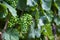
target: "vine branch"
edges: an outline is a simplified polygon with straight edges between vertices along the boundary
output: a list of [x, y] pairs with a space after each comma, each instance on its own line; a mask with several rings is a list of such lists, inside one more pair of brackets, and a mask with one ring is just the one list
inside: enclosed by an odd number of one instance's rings
[[7, 18], [6, 21], [6, 22], [2, 32], [5, 32], [7, 28], [8, 20]]

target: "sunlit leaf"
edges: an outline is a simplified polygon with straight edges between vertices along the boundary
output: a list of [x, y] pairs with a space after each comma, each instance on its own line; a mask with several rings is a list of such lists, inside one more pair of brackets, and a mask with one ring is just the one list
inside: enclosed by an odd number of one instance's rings
[[55, 18], [54, 20], [56, 24], [56, 25], [60, 25], [60, 19], [59, 18]]
[[37, 0], [27, 0], [27, 5], [29, 6], [33, 6], [37, 5]]
[[3, 33], [3, 37], [2, 35], [3, 40], [19, 40], [19, 36], [17, 35], [19, 35], [17, 31], [15, 29], [13, 30], [10, 29]]
[[34, 26], [35, 28], [35, 22], [33, 20], [33, 23], [30, 28], [29, 34], [29, 38], [35, 38], [35, 31]]
[[51, 6], [52, 0], [41, 0], [42, 4], [42, 8], [47, 11], [50, 10]]

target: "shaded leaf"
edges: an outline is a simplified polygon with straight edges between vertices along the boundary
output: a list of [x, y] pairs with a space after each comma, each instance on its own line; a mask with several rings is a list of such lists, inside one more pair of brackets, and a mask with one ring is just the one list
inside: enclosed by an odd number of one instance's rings
[[21, 10], [25, 10], [27, 2], [27, 0], [18, 0], [17, 7], [17, 9]]
[[56, 4], [59, 10], [60, 6], [60, 0], [54, 0], [54, 1]]
[[6, 17], [8, 13], [7, 8], [5, 5], [0, 3], [0, 18], [5, 18]]

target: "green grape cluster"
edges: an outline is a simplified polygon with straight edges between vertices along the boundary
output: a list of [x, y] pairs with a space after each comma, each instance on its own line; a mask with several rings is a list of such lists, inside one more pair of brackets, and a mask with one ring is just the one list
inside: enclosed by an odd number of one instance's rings
[[31, 15], [29, 14], [24, 14], [24, 15], [20, 17], [19, 22], [21, 29], [21, 30], [23, 33], [27, 33], [29, 27], [32, 23], [32, 19], [33, 19]]
[[13, 7], [16, 8], [16, 7], [18, 0], [3, 0]]
[[16, 23], [18, 23], [18, 18], [16, 17], [11, 16], [9, 19], [8, 23], [8, 27], [12, 27], [15, 26]]

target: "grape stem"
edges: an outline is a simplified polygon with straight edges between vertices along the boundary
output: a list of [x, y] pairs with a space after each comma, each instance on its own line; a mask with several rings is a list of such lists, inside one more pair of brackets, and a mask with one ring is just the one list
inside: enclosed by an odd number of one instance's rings
[[7, 18], [6, 21], [6, 22], [2, 32], [5, 32], [6, 28], [7, 28], [8, 20]]
[[1, 33], [0, 31], [0, 40], [2, 40], [2, 33], [5, 32], [6, 28], [7, 28], [8, 20], [9, 19], [7, 19], [4, 27], [2, 31]]

